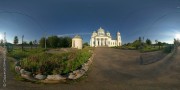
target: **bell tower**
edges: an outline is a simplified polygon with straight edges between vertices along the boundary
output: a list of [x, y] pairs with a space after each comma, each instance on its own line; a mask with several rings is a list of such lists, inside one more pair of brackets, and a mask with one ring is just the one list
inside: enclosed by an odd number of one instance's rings
[[117, 46], [121, 46], [122, 44], [120, 32], [118, 30], [117, 35]]

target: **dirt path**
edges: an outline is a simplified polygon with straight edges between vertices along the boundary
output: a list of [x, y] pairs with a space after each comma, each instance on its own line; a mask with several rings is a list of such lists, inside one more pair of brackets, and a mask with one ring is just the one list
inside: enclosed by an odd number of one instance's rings
[[[139, 61], [138, 61], [140, 53], [136, 51], [126, 50], [122, 50], [110, 48], [96, 48], [95, 50], [95, 54], [96, 54], [93, 61], [93, 65], [92, 65], [87, 78], [79, 82], [71, 84], [34, 84], [29, 82], [25, 82], [17, 81], [13, 79], [13, 74], [9, 72], [8, 73], [7, 88], [2, 88], [2, 85], [0, 87], [0, 89], [5, 90], [125, 90], [171, 90], [169, 89], [179, 90], [180, 88], [180, 48], [178, 48], [178, 52], [170, 59], [165, 59], [155, 63], [148, 65], [139, 65]], [[2, 68], [0, 68], [0, 76], [2, 77]], [[0, 66], [2, 66], [2, 59], [0, 59]], [[2, 79], [1, 77], [0, 79], [0, 83], [1, 85], [2, 83]]]

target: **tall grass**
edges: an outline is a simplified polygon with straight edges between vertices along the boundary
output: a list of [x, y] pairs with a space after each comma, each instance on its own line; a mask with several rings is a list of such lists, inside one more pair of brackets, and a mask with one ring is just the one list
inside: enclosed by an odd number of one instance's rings
[[29, 56], [37, 53], [41, 53], [45, 51], [43, 50], [45, 49], [39, 48], [35, 49], [26, 49], [22, 51], [21, 49], [15, 49], [8, 53], [8, 56], [12, 57], [18, 60], [20, 60]]

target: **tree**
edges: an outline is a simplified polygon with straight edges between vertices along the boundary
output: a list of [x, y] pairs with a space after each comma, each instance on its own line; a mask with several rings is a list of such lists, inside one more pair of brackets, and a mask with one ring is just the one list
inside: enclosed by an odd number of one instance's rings
[[22, 35], [22, 52], [24, 49], [24, 43], [23, 38], [24, 40], [24, 35]]
[[157, 45], [158, 41], [159, 40], [155, 40], [154, 49], [156, 45]]
[[19, 41], [18, 37], [16, 35], [14, 38], [14, 44], [17, 45]]
[[48, 38], [49, 46], [52, 48], [57, 48], [58, 47], [58, 43], [59, 39], [57, 36], [51, 36], [49, 37]]
[[83, 47], [89, 46], [89, 45], [86, 41], [84, 44], [83, 42]]
[[131, 44], [132, 43], [127, 43], [127, 46], [130, 46]]
[[35, 47], [37, 48], [37, 43], [38, 45], [37, 40], [35, 40], [32, 42]]
[[[64, 48], [71, 47], [72, 43], [72, 38], [68, 37], [61, 37], [55, 36], [51, 36], [49, 37], [48, 37], [46, 41], [48, 49], [49, 48], [59, 48], [66, 47]], [[44, 47], [45, 45], [45, 38], [44, 37], [40, 39], [39, 43], [41, 47]]]
[[151, 45], [152, 43], [150, 39], [147, 39], [146, 42], [146, 44]]
[[159, 50], [162, 45], [162, 43], [160, 42], [158, 42]]
[[142, 41], [141, 37], [139, 37], [139, 41], [141, 44]]
[[132, 44], [132, 46], [136, 47], [136, 49], [139, 49], [141, 45], [141, 44], [140, 40], [135, 40]]
[[164, 47], [165, 46], [169, 45], [165, 42], [162, 43], [163, 49]]
[[174, 46], [177, 47], [180, 45], [180, 40], [178, 39], [174, 39]]
[[42, 37], [39, 42], [40, 47], [44, 48], [45, 46], [45, 37]]
[[23, 41], [23, 45], [28, 45], [27, 41]]
[[72, 45], [72, 38], [68, 37], [64, 37], [63, 40], [63, 47], [68, 48], [66, 47], [71, 47]]
[[1, 39], [0, 44], [3, 45], [3, 39]]
[[31, 47], [32, 50], [33, 43], [34, 42], [30, 41], [29, 44]]
[[155, 40], [156, 45], [158, 42], [158, 40]]
[[58, 47], [62, 48], [60, 47], [63, 47], [63, 37], [59, 37], [58, 46]]

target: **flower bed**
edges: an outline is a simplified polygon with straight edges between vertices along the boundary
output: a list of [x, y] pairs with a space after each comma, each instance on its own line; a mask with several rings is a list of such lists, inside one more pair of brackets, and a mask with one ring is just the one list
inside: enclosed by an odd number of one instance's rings
[[59, 54], [41, 53], [34, 55], [28, 56], [30, 57], [25, 58], [17, 63], [15, 68], [16, 70], [16, 72], [20, 73], [23, 78], [33, 81], [35, 80], [36, 81], [40, 80], [40, 81], [44, 82], [57, 80], [57, 81], [61, 80], [70, 79], [76, 79], [80, 77], [85, 74], [86, 71], [88, 70], [89, 66], [92, 62], [93, 55], [92, 54], [92, 50], [88, 49], [84, 49], [75, 52], [71, 52]]

